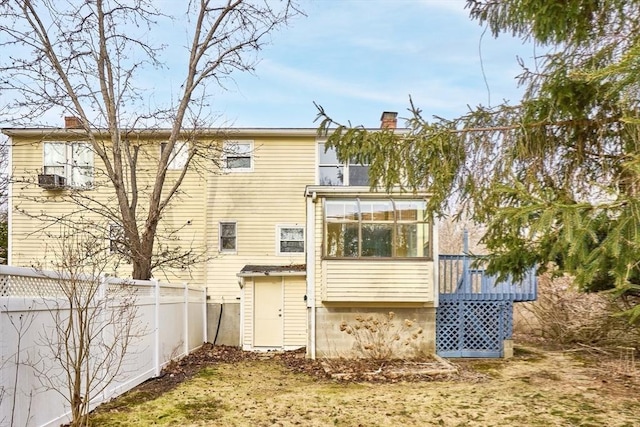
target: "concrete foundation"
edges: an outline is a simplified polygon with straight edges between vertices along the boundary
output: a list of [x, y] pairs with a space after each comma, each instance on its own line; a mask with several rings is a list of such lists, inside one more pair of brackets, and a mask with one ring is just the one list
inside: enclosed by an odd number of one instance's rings
[[209, 342], [217, 345], [240, 346], [240, 303], [207, 303], [207, 320], [208, 330], [207, 330]]
[[[316, 308], [316, 358], [365, 357], [361, 344], [376, 346], [375, 341], [379, 339], [382, 343], [393, 347], [393, 358], [417, 358], [435, 353], [435, 321], [436, 309], [432, 307], [408, 308], [338, 307], [325, 306]], [[375, 328], [375, 332], [369, 333], [371, 329], [364, 333], [367, 326]], [[394, 313], [389, 323], [389, 312]], [[346, 331], [351, 327], [352, 333]], [[385, 321], [390, 324], [384, 326]]]

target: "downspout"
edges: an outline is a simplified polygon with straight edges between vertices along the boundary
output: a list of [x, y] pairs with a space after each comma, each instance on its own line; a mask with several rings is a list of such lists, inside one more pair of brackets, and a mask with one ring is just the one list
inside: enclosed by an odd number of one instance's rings
[[307, 307], [309, 311], [309, 345], [310, 349], [309, 354], [312, 360], [316, 360], [316, 307], [315, 284], [315, 207], [316, 193], [313, 193], [312, 197], [307, 197], [306, 216], [306, 221], [307, 251], [306, 255], [307, 301]]
[[7, 141], [7, 150], [8, 160], [7, 169], [4, 171], [0, 171], [0, 173], [6, 173], [7, 183], [7, 242], [6, 265], [9, 266], [13, 265], [12, 255], [13, 249], [13, 210], [14, 206], [13, 201], [13, 179], [9, 179], [13, 176], [9, 174], [13, 173], [13, 137], [9, 137]]

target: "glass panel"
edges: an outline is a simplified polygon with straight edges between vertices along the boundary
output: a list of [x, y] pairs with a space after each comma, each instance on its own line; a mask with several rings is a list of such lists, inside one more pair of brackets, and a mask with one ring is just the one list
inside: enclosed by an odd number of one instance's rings
[[236, 233], [236, 224], [234, 223], [221, 223], [220, 229], [220, 233], [222, 237], [235, 237]]
[[44, 174], [53, 174], [58, 175], [64, 177], [65, 175], [65, 170], [64, 166], [44, 166]]
[[74, 167], [72, 168], [71, 185], [75, 187], [91, 187], [93, 182], [93, 167]]
[[73, 143], [72, 146], [72, 154], [73, 164], [77, 166], [81, 166], [89, 167], [93, 166], [93, 152], [90, 145], [85, 143]]
[[232, 251], [236, 250], [236, 223], [220, 223], [220, 249], [223, 251]]
[[361, 209], [362, 213], [362, 217], [363, 221], [394, 221], [394, 216], [393, 206], [391, 201], [365, 201], [360, 202]]
[[287, 228], [284, 227], [280, 229], [280, 239], [286, 241], [304, 241], [304, 232], [303, 228], [297, 227], [293, 228], [295, 227]]
[[417, 229], [418, 225], [414, 224], [400, 224], [397, 226], [396, 245], [396, 251], [395, 255], [398, 257], [416, 257], [418, 252], [417, 249]]
[[331, 148], [325, 152], [325, 144], [321, 143], [318, 144], [319, 160], [319, 164], [332, 165], [337, 165], [341, 163], [337, 160], [337, 155], [335, 149]]
[[251, 168], [251, 158], [249, 157], [227, 157], [227, 168], [230, 169], [247, 169]]
[[412, 201], [396, 201], [396, 209], [398, 212], [398, 221], [427, 221], [426, 208], [426, 201], [421, 201], [416, 200]]
[[326, 255], [332, 257], [358, 257], [358, 224], [328, 223], [327, 225], [326, 242]]
[[52, 166], [57, 167], [62, 166], [62, 172], [58, 175], [64, 176], [64, 166], [66, 163], [66, 144], [62, 143], [44, 143], [44, 167]]
[[187, 162], [188, 157], [189, 153], [189, 144], [186, 142], [176, 142], [172, 151], [168, 166], [169, 169], [183, 169]]
[[368, 176], [369, 166], [349, 165], [349, 186], [369, 186], [369, 178]]
[[235, 237], [222, 237], [221, 240], [221, 250], [235, 250], [235, 241], [236, 243]]
[[226, 154], [232, 156], [245, 157], [245, 155], [250, 155], [252, 150], [251, 147], [251, 143], [229, 142], [225, 144], [224, 150]]
[[342, 166], [319, 166], [319, 185], [332, 186], [339, 186], [343, 185], [343, 178], [344, 174]]
[[302, 241], [281, 241], [280, 244], [280, 252], [285, 253], [300, 253], [304, 252], [304, 242]]
[[325, 214], [327, 220], [349, 220], [358, 221], [358, 207], [356, 201], [330, 200], [325, 202]]
[[362, 224], [362, 257], [392, 257], [392, 248], [393, 224]]

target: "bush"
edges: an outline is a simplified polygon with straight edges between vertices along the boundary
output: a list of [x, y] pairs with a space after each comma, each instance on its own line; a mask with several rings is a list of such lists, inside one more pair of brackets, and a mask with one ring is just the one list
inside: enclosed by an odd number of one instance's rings
[[424, 330], [418, 325], [416, 320], [405, 319], [401, 321], [395, 318], [395, 312], [390, 312], [386, 315], [370, 315], [366, 317], [360, 315], [356, 316], [355, 321], [351, 325], [344, 320], [340, 325], [340, 330], [354, 338], [354, 347], [361, 357], [377, 360], [388, 360], [407, 353], [406, 347], [416, 356], [420, 356], [420, 341]]

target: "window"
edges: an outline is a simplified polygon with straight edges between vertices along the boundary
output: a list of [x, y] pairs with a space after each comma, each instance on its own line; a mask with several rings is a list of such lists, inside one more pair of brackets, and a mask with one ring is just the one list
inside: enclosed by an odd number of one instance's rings
[[285, 255], [293, 253], [304, 253], [304, 227], [298, 226], [292, 226], [280, 225], [276, 227], [278, 247], [277, 250], [279, 255]]
[[110, 254], [116, 254], [125, 256], [129, 258], [131, 253], [129, 247], [126, 242], [125, 238], [124, 229], [122, 225], [116, 224], [111, 224], [109, 227], [109, 250]]
[[[187, 162], [189, 154], [189, 146], [188, 142], [176, 141], [171, 154], [169, 160], [167, 167], [168, 170], [182, 170], [185, 166]], [[166, 148], [168, 142], [162, 142], [160, 146], [161, 150], [160, 153], [162, 154]]]
[[235, 222], [220, 222], [219, 227], [219, 252], [235, 253], [237, 249], [237, 226]]
[[43, 142], [44, 152], [43, 170], [44, 174], [54, 174], [64, 177], [69, 186], [79, 188], [89, 188], [93, 185], [94, 166], [92, 149], [90, 143], [72, 142]]
[[325, 150], [325, 143], [318, 143], [318, 167], [319, 185], [334, 186], [369, 186], [369, 181], [368, 174], [369, 168], [368, 164], [361, 164], [351, 161], [345, 164], [338, 161], [336, 153], [334, 148]]
[[249, 141], [228, 141], [224, 143], [223, 152], [223, 162], [225, 169], [231, 172], [249, 172], [253, 170], [253, 142]]
[[324, 206], [324, 253], [326, 257], [345, 258], [409, 258], [429, 256], [430, 232], [429, 222], [426, 213], [426, 202], [422, 200], [397, 200], [391, 199], [381, 200], [359, 199], [347, 200], [326, 200]]

